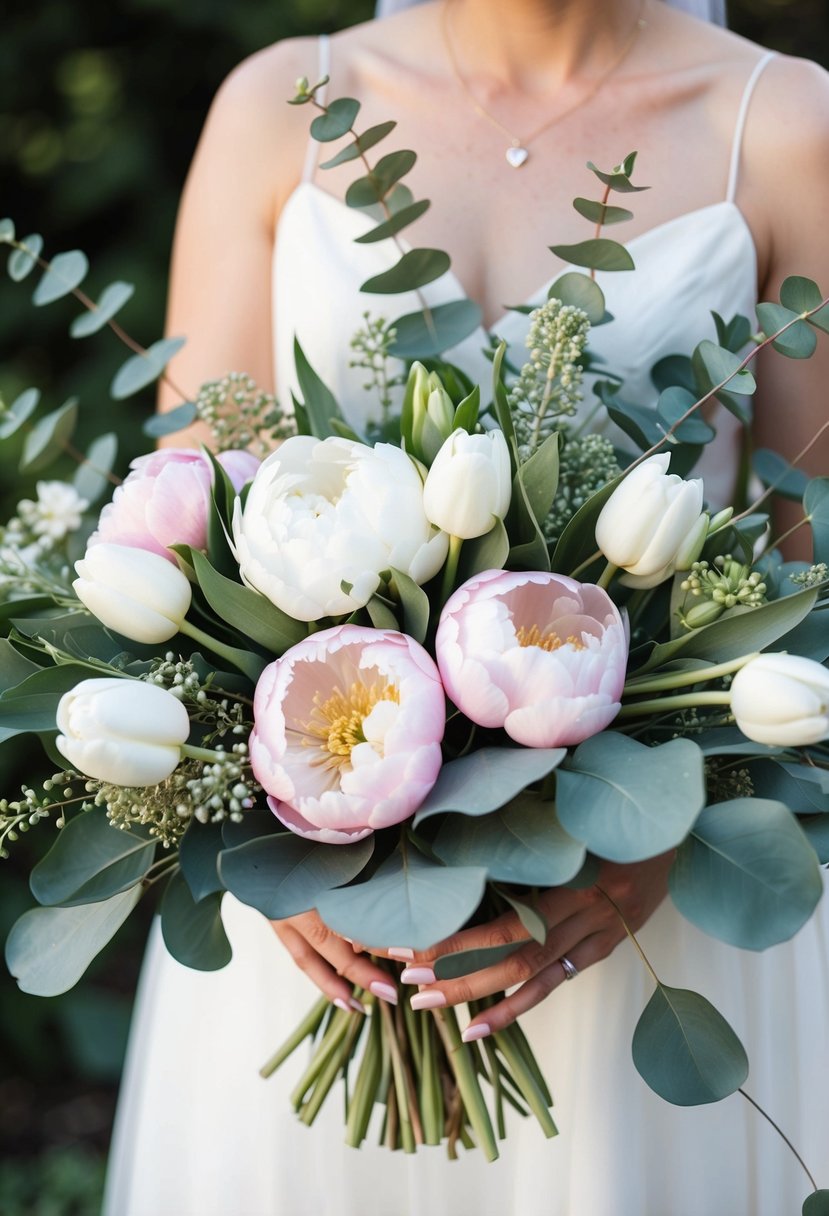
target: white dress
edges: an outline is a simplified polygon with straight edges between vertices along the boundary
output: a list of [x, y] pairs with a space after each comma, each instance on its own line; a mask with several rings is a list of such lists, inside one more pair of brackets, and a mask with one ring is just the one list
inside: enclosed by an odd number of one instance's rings
[[[513, 1119], [500, 1161], [488, 1166], [477, 1152], [449, 1164], [441, 1147], [409, 1157], [372, 1146], [356, 1151], [343, 1146], [342, 1103], [331, 1097], [312, 1130], [297, 1123], [287, 1100], [302, 1052], [267, 1082], [257, 1070], [306, 1011], [317, 992], [294, 966], [263, 917], [227, 896], [223, 912], [235, 957], [224, 971], [198, 974], [168, 956], [155, 926], [140, 985], [109, 1170], [104, 1216], [574, 1216], [794, 1216], [809, 1190], [807, 1180], [771, 1128], [738, 1094], [715, 1106], [676, 1109], [655, 1096], [635, 1072], [629, 1048], [634, 1027], [653, 986], [629, 944], [557, 991], [522, 1021], [552, 1087], [560, 1136], [546, 1142], [533, 1120]], [[642, 944], [664, 982], [701, 991], [728, 1018], [746, 1046], [752, 1068], [746, 1087], [793, 1140], [824, 1187], [829, 1182], [829, 901], [793, 940], [761, 954], [742, 952], [708, 938], [684, 921], [667, 900], [641, 931]], [[735, 136], [726, 198], [663, 224], [629, 243], [638, 267], [634, 275], [602, 276], [613, 323], [594, 331], [593, 344], [625, 378], [633, 400], [653, 399], [646, 372], [660, 355], [686, 351], [703, 336], [714, 336], [710, 312], [751, 314], [756, 297], [756, 258], [750, 230], [734, 202], [743, 122], [761, 61], [745, 92]], [[346, 343], [367, 305], [358, 283], [389, 265], [396, 253], [389, 243], [358, 246], [351, 242], [369, 222], [314, 184], [311, 156], [305, 180], [288, 200], [280, 220], [274, 265], [275, 347], [281, 398], [293, 387], [291, 344], [296, 331], [312, 364], [351, 412], [364, 397], [360, 372], [348, 371]], [[706, 483], [713, 500], [727, 498], [737, 439], [730, 415], [723, 415]], [[485, 375], [479, 332], [449, 356], [474, 376]], [[424, 290], [431, 305], [459, 296], [459, 285], [450, 273]], [[512, 343], [522, 343], [527, 318], [510, 312], [493, 328]], [[681, 312], [673, 304], [678, 287], [684, 300]]]

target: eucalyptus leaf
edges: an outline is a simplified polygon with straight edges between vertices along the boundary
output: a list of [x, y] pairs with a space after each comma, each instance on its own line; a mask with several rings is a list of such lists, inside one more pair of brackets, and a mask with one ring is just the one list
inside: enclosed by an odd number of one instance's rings
[[0, 440], [8, 438], [27, 422], [36, 409], [40, 399], [40, 392], [35, 388], [29, 388], [19, 395], [5, 411], [0, 414]]
[[334, 100], [327, 105], [325, 113], [319, 115], [312, 120], [310, 127], [310, 135], [319, 142], [330, 142], [341, 138], [351, 130], [355, 119], [360, 109], [360, 102], [353, 98], [343, 97]]
[[433, 967], [437, 980], [452, 980], [497, 965], [526, 944], [525, 940], [493, 946], [455, 952], [436, 958]]
[[122, 400], [138, 392], [158, 379], [163, 373], [165, 368], [174, 356], [185, 344], [186, 339], [181, 337], [171, 337], [156, 341], [142, 354], [133, 355], [123, 363], [117, 372], [110, 386], [110, 395], [116, 400]]
[[133, 284], [121, 281], [117, 281], [108, 285], [101, 294], [94, 308], [78, 316], [70, 326], [70, 335], [74, 338], [82, 338], [98, 332], [108, 323], [133, 296], [135, 289]]
[[175, 870], [165, 890], [160, 909], [162, 937], [169, 953], [183, 965], [199, 971], [214, 971], [223, 968], [231, 960], [232, 950], [221, 919], [221, 893], [215, 893], [195, 902], [181, 870]]
[[748, 1074], [748, 1060], [742, 1044], [722, 1015], [699, 993], [659, 984], [635, 1027], [632, 1046], [634, 1064], [650, 1088], [667, 1101], [680, 1106], [700, 1105], [719, 1101], [733, 1093], [744, 1083]]
[[365, 152], [385, 138], [398, 124], [394, 121], [387, 121], [369, 128], [333, 157], [320, 164], [319, 169], [330, 169], [358, 158]]
[[317, 909], [324, 922], [337, 933], [377, 948], [403, 944], [415, 950], [424, 950], [454, 933], [462, 927], [480, 904], [486, 881], [486, 870], [480, 867], [447, 867], [435, 864], [410, 849], [404, 854], [398, 849], [367, 882], [324, 892], [317, 900]]
[[43, 248], [43, 237], [35, 233], [27, 236], [20, 242], [26, 248], [16, 248], [10, 254], [8, 261], [8, 275], [14, 281], [21, 281], [38, 265], [38, 258]]
[[823, 297], [820, 287], [814, 281], [802, 276], [789, 276], [783, 282], [780, 289], [780, 302], [786, 308], [797, 314], [820, 307]]
[[536, 907], [501, 889], [500, 894], [517, 914], [523, 926], [534, 940], [541, 945], [545, 944], [549, 930], [546, 921]]
[[300, 914], [313, 908], [323, 893], [352, 881], [360, 874], [372, 856], [374, 843], [371, 836], [350, 845], [324, 844], [306, 839], [293, 833], [282, 833], [258, 838], [222, 852], [219, 861], [219, 870], [223, 884], [243, 902], [255, 908], [270, 919], [279, 919]]
[[820, 870], [815, 853], [789, 809], [781, 803], [761, 798], [740, 798], [706, 808], [679, 850], [669, 878], [671, 895], [680, 912], [706, 933], [744, 949], [762, 950], [790, 938], [810, 917], [823, 891]]
[[199, 551], [191, 551], [193, 566], [199, 584], [209, 604], [221, 619], [252, 641], [265, 648], [277, 656], [307, 635], [302, 622], [295, 621], [260, 594], [218, 573]]
[[134, 908], [142, 893], [142, 885], [136, 884], [133, 888], [103, 901], [70, 908], [36, 908], [24, 913], [13, 926], [6, 943], [5, 956], [8, 967], [22, 991], [39, 996], [56, 996], [68, 990], [79, 980], [93, 960], [108, 943]]
[[86, 276], [89, 265], [85, 254], [78, 249], [56, 255], [45, 270], [33, 294], [32, 301], [35, 306], [43, 306], [63, 297], [76, 289]]
[[622, 193], [641, 192], [650, 187], [636, 187], [631, 183], [630, 178], [635, 160], [636, 153], [632, 153], [618, 169], [610, 173], [601, 171], [591, 162], [587, 162], [587, 168], [604, 184], [608, 186], [614, 191]]
[[580, 871], [586, 855], [584, 844], [570, 835], [560, 826], [553, 803], [532, 791], [525, 791], [503, 807], [482, 817], [472, 817], [461, 814], [448, 815], [441, 825], [433, 844], [434, 853], [448, 865], [475, 865], [485, 867], [491, 880], [533, 887], [552, 887], [568, 882]]
[[[687, 411], [698, 400], [694, 394], [680, 386], [672, 386], [662, 391], [657, 402], [656, 411], [659, 418], [665, 425], [666, 429], [670, 429]], [[684, 421], [673, 433], [678, 441], [691, 444], [706, 444], [714, 438], [716, 433], [713, 427], [702, 417], [701, 413], [697, 411]]]
[[766, 488], [774, 486], [774, 492], [788, 499], [801, 501], [809, 480], [808, 476], [804, 471], [793, 466], [778, 453], [770, 449], [761, 448], [754, 452], [752, 458], [752, 470]]
[[180, 404], [159, 414], [152, 414], [145, 421], [140, 430], [151, 439], [161, 439], [165, 435], [173, 435], [178, 431], [182, 431], [196, 421], [196, 407], [192, 401], [184, 401]]
[[30, 876], [30, 889], [41, 905], [70, 907], [104, 900], [130, 889], [145, 876], [153, 860], [156, 843], [141, 830], [118, 830], [112, 826], [105, 807], [97, 807], [76, 815], [61, 829], [48, 853], [34, 867]]
[[[403, 149], [382, 157], [368, 174], [352, 183], [346, 192], [345, 199], [346, 205], [353, 208], [368, 208], [385, 201], [387, 207], [395, 213], [401, 208], [390, 206], [389, 192], [411, 169], [418, 158], [413, 150]], [[411, 196], [405, 205], [409, 205], [412, 200]]]
[[701, 751], [690, 739], [679, 739], [651, 748], [616, 731], [604, 731], [583, 742], [556, 776], [558, 817], [564, 829], [600, 857], [619, 862], [633, 862], [656, 856], [681, 843], [705, 804], [704, 764]]
[[193, 898], [197, 902], [208, 896], [224, 890], [218, 871], [218, 861], [219, 855], [225, 846], [222, 831], [222, 823], [200, 823], [197, 819], [192, 818], [179, 845], [179, 866]]
[[772, 342], [773, 348], [779, 353], [790, 358], [803, 359], [811, 357], [817, 345], [817, 338], [814, 330], [804, 321], [798, 319], [798, 313], [775, 303], [758, 303], [756, 309], [759, 323], [767, 337], [788, 324], [789, 328]]
[[85, 459], [78, 467], [74, 475], [72, 483], [78, 495], [91, 505], [98, 500], [110, 484], [109, 478], [117, 456], [118, 446], [118, 435], [114, 432], [108, 432], [93, 440], [86, 452]]
[[734, 353], [740, 353], [752, 338], [752, 327], [747, 317], [738, 314], [726, 323], [718, 313], [713, 312], [717, 336], [717, 341], [719, 345]]
[[[763, 799], [769, 799], [783, 804], [796, 814], [807, 813], [829, 813], [829, 773], [806, 764], [790, 764], [772, 759], [759, 759], [748, 766], [754, 794]], [[816, 773], [828, 778], [823, 782], [811, 778]]]
[[651, 368], [650, 377], [657, 391], [661, 393], [668, 388], [679, 386], [693, 393], [695, 401], [698, 395], [695, 391], [696, 383], [690, 358], [685, 355], [668, 355], [657, 361]]
[[829, 477], [815, 477], [808, 483], [803, 499], [803, 507], [810, 521], [813, 540], [813, 561], [829, 563]]
[[38, 665], [20, 653], [8, 638], [0, 638], [0, 693], [16, 687], [26, 679], [42, 670]]
[[583, 266], [593, 269], [609, 272], [627, 271], [635, 269], [635, 264], [628, 250], [622, 245], [606, 238], [595, 238], [571, 245], [558, 245], [550, 247], [551, 252], [568, 264]]
[[0, 244], [13, 242], [15, 238], [15, 226], [13, 221], [9, 217], [0, 219]]
[[598, 284], [587, 275], [573, 270], [564, 274], [555, 280], [548, 290], [548, 298], [558, 298], [563, 304], [580, 308], [586, 313], [591, 325], [596, 326], [602, 323], [606, 315], [605, 297]]
[[431, 204], [429, 200], [420, 200], [401, 210], [368, 232], [355, 238], [355, 243], [366, 244], [374, 243], [394, 236], [412, 223], [428, 210]]
[[652, 407], [645, 407], [626, 401], [612, 391], [613, 387], [605, 382], [599, 382], [593, 387], [605, 405], [608, 415], [615, 424], [636, 443], [640, 450], [646, 450], [664, 439], [665, 427], [659, 423], [658, 416]]
[[545, 748], [485, 747], [443, 765], [435, 784], [417, 812], [414, 821], [415, 828], [436, 814], [454, 812], [471, 816], [483, 816], [505, 805], [530, 785], [543, 779], [559, 765], [566, 755], [565, 748]]
[[405, 315], [394, 320], [393, 325], [395, 336], [389, 348], [390, 354], [401, 359], [428, 359], [436, 357], [456, 346], [481, 327], [482, 315], [479, 306], [469, 299], [460, 299], [435, 306], [426, 313], [422, 311]]
[[626, 209], [598, 201], [578, 197], [573, 200], [573, 207], [581, 215], [590, 222], [601, 226], [605, 226], [633, 219], [633, 212]]
[[741, 361], [738, 356], [708, 340], [704, 340], [697, 345], [691, 358], [697, 386], [704, 395], [723, 382], [727, 382], [728, 387], [720, 389], [716, 395], [717, 399], [744, 424], [751, 422], [751, 405], [745, 398], [756, 390], [756, 383], [752, 374], [746, 369], [740, 370]]
[[22, 472], [37, 472], [46, 467], [61, 453], [74, 432], [78, 414], [78, 400], [72, 397], [58, 409], [39, 419], [28, 432], [25, 439], [19, 467]]
[[441, 250], [425, 248], [415, 248], [407, 251], [392, 268], [370, 278], [360, 285], [360, 291], [367, 293], [382, 294], [394, 294], [412, 291], [429, 283], [442, 276], [449, 269], [451, 262], [448, 254]]
[[90, 675], [88, 667], [70, 663], [42, 669], [29, 676], [21, 683], [0, 695], [0, 726], [13, 728], [19, 731], [46, 731], [56, 729], [56, 710], [61, 697]]
[[802, 1216], [829, 1216], [829, 1189], [818, 1189], [810, 1194], [803, 1203], [802, 1210]]
[[815, 815], [804, 815], [799, 818], [800, 827], [813, 849], [821, 865], [829, 865], [829, 814], [819, 814]]

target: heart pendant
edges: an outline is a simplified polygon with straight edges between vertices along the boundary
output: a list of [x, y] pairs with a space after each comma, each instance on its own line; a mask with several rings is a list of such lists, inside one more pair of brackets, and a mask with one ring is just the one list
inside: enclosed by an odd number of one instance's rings
[[521, 167], [527, 161], [529, 154], [528, 150], [522, 146], [518, 145], [513, 145], [506, 150], [506, 159], [510, 166], [516, 169]]

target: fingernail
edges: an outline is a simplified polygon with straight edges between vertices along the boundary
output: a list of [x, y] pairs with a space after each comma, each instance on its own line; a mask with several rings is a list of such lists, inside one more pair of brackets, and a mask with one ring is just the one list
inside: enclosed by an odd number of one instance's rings
[[420, 985], [423, 984], [431, 984], [435, 982], [436, 977], [432, 968], [427, 966], [417, 966], [413, 967], [408, 967], [403, 970], [400, 977], [403, 983]]
[[386, 952], [390, 958], [396, 959], [402, 961], [412, 960], [414, 957], [414, 951], [406, 947], [389, 947]]
[[349, 1004], [343, 999], [338, 997], [333, 1000], [333, 1004], [338, 1008], [349, 1014], [352, 1010]]
[[378, 981], [373, 981], [370, 985], [370, 991], [377, 997], [393, 1005], [398, 1005], [398, 996], [397, 991], [393, 985]]
[[348, 1002], [351, 1009], [361, 1014], [366, 1015], [366, 1009], [363, 1003], [358, 999], [354, 997], [350, 997]]
[[484, 1021], [467, 1027], [462, 1033], [461, 1037], [463, 1042], [468, 1043], [487, 1037], [492, 1033], [490, 1025]]
[[430, 992], [420, 992], [412, 996], [410, 1000], [410, 1005], [413, 1010], [426, 1010], [444, 1006], [446, 1005], [446, 997], [441, 991], [432, 991]]

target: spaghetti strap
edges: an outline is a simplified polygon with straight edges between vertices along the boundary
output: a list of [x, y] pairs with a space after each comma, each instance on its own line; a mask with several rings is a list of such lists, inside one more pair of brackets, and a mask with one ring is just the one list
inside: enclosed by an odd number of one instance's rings
[[776, 52], [768, 51], [756, 63], [744, 89], [735, 127], [732, 145], [726, 198], [728, 202], [734, 203], [738, 184], [740, 160], [743, 136], [750, 103], [756, 85], [763, 71], [771, 60], [776, 57]]
[[[318, 80], [328, 76], [330, 69], [330, 40], [328, 34], [321, 34], [318, 40]], [[310, 182], [314, 175], [318, 158], [319, 145], [316, 140], [309, 136], [302, 177], [303, 182]], [[324, 84], [316, 93], [317, 99], [324, 104], [327, 92], [327, 84]]]

